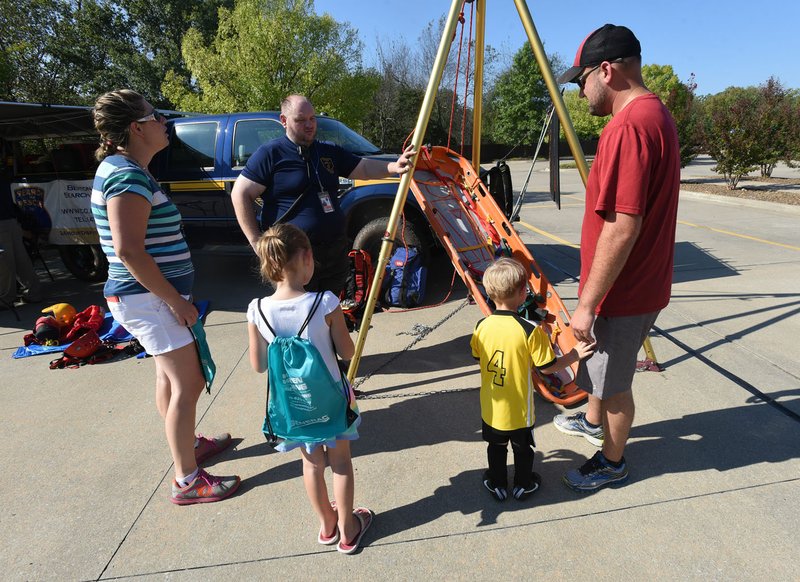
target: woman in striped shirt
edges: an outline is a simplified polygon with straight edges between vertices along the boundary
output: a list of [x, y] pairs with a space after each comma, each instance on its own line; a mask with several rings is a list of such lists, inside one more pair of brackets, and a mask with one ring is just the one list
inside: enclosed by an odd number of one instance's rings
[[102, 140], [96, 154], [100, 163], [94, 180], [91, 205], [102, 247], [109, 261], [109, 277], [104, 289], [110, 312], [154, 357], [156, 370], [156, 404], [165, 424], [167, 438], [175, 465], [175, 479], [172, 485], [171, 502], [178, 504], [218, 501], [231, 495], [240, 485], [239, 476], [215, 477], [198, 468], [198, 464], [227, 447], [231, 441], [229, 433], [213, 439], [194, 434], [197, 401], [205, 383], [193, 337], [189, 329], [199, 318], [191, 299], [194, 271], [189, 250], [182, 233], [180, 213], [147, 170], [152, 157], [169, 144], [164, 119], [139, 93], [129, 90], [107, 92], [97, 100], [93, 113], [95, 126]]

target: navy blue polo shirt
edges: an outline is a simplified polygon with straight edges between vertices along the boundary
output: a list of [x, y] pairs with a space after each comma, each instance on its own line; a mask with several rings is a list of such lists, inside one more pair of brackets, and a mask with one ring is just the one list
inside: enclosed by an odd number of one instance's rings
[[[267, 228], [286, 213], [297, 198], [304, 194], [303, 198], [284, 222], [292, 223], [305, 231], [314, 244], [330, 242], [344, 236], [346, 229], [345, 217], [340, 207], [338, 198], [339, 176], [348, 177], [362, 159], [336, 145], [314, 140], [306, 160], [299, 155], [298, 148], [286, 135], [261, 145], [246, 163], [241, 175], [266, 187], [262, 195], [263, 207], [260, 223], [263, 230]], [[319, 195], [321, 189], [327, 192], [333, 208], [333, 212], [326, 212]]]

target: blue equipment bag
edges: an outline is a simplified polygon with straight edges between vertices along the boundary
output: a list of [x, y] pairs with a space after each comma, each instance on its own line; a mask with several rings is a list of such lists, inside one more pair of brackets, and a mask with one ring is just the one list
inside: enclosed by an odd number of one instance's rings
[[386, 305], [406, 308], [421, 304], [424, 298], [427, 273], [427, 268], [423, 265], [421, 255], [416, 247], [399, 247], [394, 252], [387, 264], [382, 289], [382, 302]]
[[269, 443], [274, 446], [279, 438], [307, 442], [326, 442], [345, 432], [357, 417], [357, 413], [350, 408], [349, 387], [342, 373], [340, 381], [335, 381], [318, 349], [307, 339], [301, 337], [321, 302], [323, 292], [316, 295], [308, 316], [295, 336], [287, 337], [278, 336], [268, 322], [258, 302], [259, 313], [274, 337], [268, 348], [267, 401], [265, 418], [262, 430]]

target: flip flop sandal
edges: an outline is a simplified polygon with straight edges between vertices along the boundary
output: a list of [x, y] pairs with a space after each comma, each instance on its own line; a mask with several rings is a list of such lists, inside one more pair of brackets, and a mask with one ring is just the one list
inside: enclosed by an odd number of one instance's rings
[[360, 526], [359, 534], [348, 544], [342, 538], [337, 545], [337, 550], [341, 553], [348, 554], [352, 554], [358, 550], [361, 540], [374, 519], [374, 513], [372, 510], [362, 507], [354, 509], [353, 514], [359, 522]]
[[318, 535], [318, 542], [319, 544], [328, 546], [336, 544], [340, 541], [340, 534], [338, 526], [336, 526], [333, 534], [329, 537], [324, 535], [323, 531], [321, 528]]
[[[340, 534], [338, 524], [335, 528], [333, 535], [329, 536], [326, 536], [321, 527], [318, 536], [318, 543], [325, 546], [333, 545], [339, 542], [340, 538]], [[331, 499], [330, 503], [333, 510], [337, 512], [337, 506], [335, 501]]]

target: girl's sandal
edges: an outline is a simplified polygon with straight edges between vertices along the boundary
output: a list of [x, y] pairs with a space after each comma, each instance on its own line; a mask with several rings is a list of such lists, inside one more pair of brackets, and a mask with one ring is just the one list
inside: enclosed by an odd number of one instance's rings
[[[325, 546], [333, 545], [339, 542], [340, 538], [340, 533], [337, 525], [334, 530], [333, 534], [330, 536], [326, 536], [321, 527], [318, 536], [318, 543]], [[330, 503], [334, 511], [338, 511], [337, 510], [336, 502], [332, 500]]]
[[318, 535], [318, 542], [319, 544], [328, 546], [336, 544], [340, 541], [340, 534], [338, 526], [336, 526], [332, 535], [326, 536], [321, 528]]
[[342, 537], [337, 546], [337, 550], [341, 553], [348, 554], [352, 554], [358, 550], [361, 540], [374, 519], [374, 513], [369, 509], [361, 507], [354, 509], [353, 514], [357, 519], [360, 525], [360, 531], [350, 543], [346, 543]]

